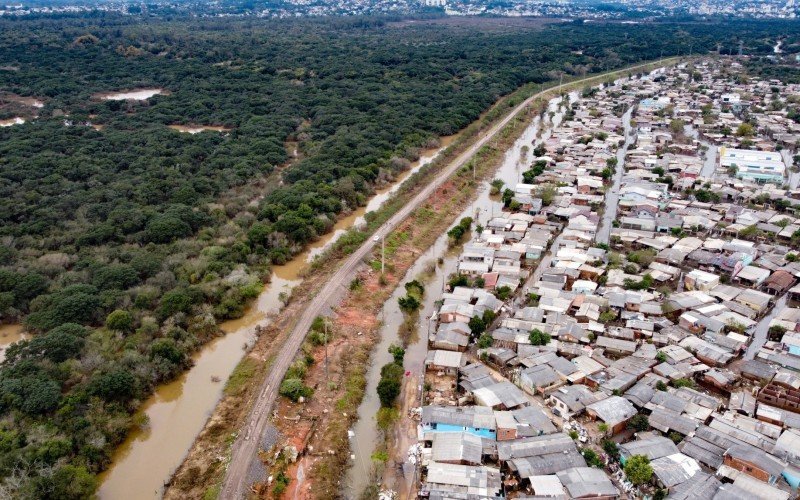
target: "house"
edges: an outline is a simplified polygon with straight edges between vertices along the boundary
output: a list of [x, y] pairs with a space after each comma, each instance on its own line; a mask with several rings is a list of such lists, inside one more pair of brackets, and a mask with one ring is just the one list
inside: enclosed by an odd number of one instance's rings
[[676, 486], [688, 480], [701, 471], [700, 464], [692, 458], [679, 452], [668, 456], [661, 457], [651, 461], [650, 465], [653, 469], [655, 478], [657, 483], [669, 491]]
[[421, 414], [421, 423], [423, 434], [426, 440], [434, 434], [445, 432], [468, 432], [480, 437], [494, 440], [496, 436], [496, 424], [495, 413], [491, 409], [481, 406], [448, 407], [444, 406], [423, 406]]
[[556, 475], [550, 474], [552, 475], [542, 475], [530, 476], [529, 478], [534, 495], [538, 498], [555, 498], [559, 499], [564, 498], [564, 487], [563, 485]]
[[625, 429], [628, 420], [638, 412], [635, 408], [626, 398], [618, 396], [611, 396], [608, 398], [591, 404], [586, 407], [586, 414], [595, 420], [600, 419], [609, 427], [609, 432], [613, 435], [618, 433]]
[[502, 481], [499, 469], [485, 466], [476, 466], [431, 462], [427, 468], [427, 481], [425, 487], [429, 496], [433, 498], [449, 498], [455, 496], [486, 498], [498, 497], [502, 492]]
[[618, 498], [620, 495], [617, 489], [602, 469], [587, 467], [574, 467], [557, 472], [556, 474], [567, 491], [569, 498], [576, 499], [583, 499], [612, 500]]
[[447, 375], [452, 376], [457, 376], [460, 368], [466, 364], [466, 356], [461, 352], [445, 350], [429, 350], [424, 363], [426, 370], [442, 372]]
[[784, 466], [779, 460], [760, 449], [750, 446], [736, 444], [728, 448], [724, 455], [724, 464], [730, 467], [753, 477], [759, 480], [770, 484], [774, 484], [783, 472]]
[[593, 392], [587, 387], [583, 385], [572, 385], [570, 386], [562, 387], [552, 392], [548, 398], [548, 402], [552, 407], [553, 413], [567, 420], [583, 413], [586, 405], [598, 401], [599, 395]]
[[778, 269], [771, 274], [764, 282], [764, 286], [767, 291], [775, 295], [779, 295], [782, 294], [791, 288], [795, 282], [795, 276], [783, 269]]
[[540, 393], [543, 394], [565, 383], [559, 375], [549, 364], [542, 364], [525, 369], [519, 373], [519, 384], [524, 390], [530, 394]]
[[800, 332], [795, 331], [791, 331], [784, 334], [781, 339], [781, 344], [791, 355], [800, 356]]
[[469, 341], [471, 331], [467, 323], [463, 322], [452, 322], [450, 323], [441, 323], [437, 329], [436, 333], [432, 342], [432, 347], [440, 350], [461, 351], [465, 351]]
[[497, 436], [497, 441], [505, 441], [517, 439], [517, 421], [512, 411], [495, 411], [496, 428]]
[[431, 459], [437, 462], [453, 464], [474, 465], [482, 465], [483, 447], [481, 438], [471, 433], [465, 432], [450, 432], [448, 433], [438, 433], [434, 435], [431, 455]]
[[646, 456], [650, 461], [680, 452], [671, 439], [660, 436], [653, 436], [644, 439], [640, 439], [619, 445], [620, 461], [624, 467], [629, 458], [633, 456], [640, 455]]
[[720, 276], [697, 269], [695, 269], [685, 275], [684, 283], [687, 290], [693, 290], [708, 291], [717, 286], [720, 282]]
[[623, 355], [629, 355], [635, 352], [637, 347], [637, 343], [633, 341], [622, 340], [605, 336], [601, 336], [596, 338], [596, 345], [605, 349], [610, 352], [611, 352]]
[[530, 404], [528, 399], [522, 391], [510, 382], [506, 380], [473, 390], [474, 397], [477, 404], [497, 409], [512, 409], [526, 406]]

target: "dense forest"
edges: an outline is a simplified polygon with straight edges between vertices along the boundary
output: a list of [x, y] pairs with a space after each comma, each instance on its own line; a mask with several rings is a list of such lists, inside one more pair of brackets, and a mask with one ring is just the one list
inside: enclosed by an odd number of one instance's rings
[[[338, 217], [364, 203], [373, 190], [394, 178], [425, 147], [469, 124], [494, 101], [523, 84], [606, 70], [667, 55], [738, 49], [740, 39], [747, 50], [769, 54], [775, 34], [787, 32], [787, 23], [677, 24], [630, 25], [565, 23], [510, 26], [352, 19], [277, 21], [229, 19], [153, 19], [105, 14], [0, 20], [0, 120], [22, 117], [26, 123], [0, 128], [0, 319], [5, 323], [22, 321], [35, 336], [10, 348], [0, 370], [0, 494], [26, 498], [83, 498], [95, 489], [95, 474], [107, 466], [109, 454], [131, 426], [133, 412], [156, 384], [171, 379], [188, 366], [190, 352], [218, 333], [217, 321], [241, 315], [248, 301], [257, 295], [272, 263], [281, 263], [330, 228]], [[142, 88], [162, 89], [163, 93], [141, 101], [103, 100], [104, 93]], [[168, 125], [215, 125], [227, 129], [190, 135], [173, 130]]]

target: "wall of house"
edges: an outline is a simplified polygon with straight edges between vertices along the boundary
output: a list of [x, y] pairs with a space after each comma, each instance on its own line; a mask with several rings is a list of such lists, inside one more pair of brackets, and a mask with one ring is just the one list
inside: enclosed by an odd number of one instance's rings
[[724, 464], [760, 480], [769, 483], [775, 482], [774, 481], [767, 472], [748, 462], [728, 455], [724, 456]]

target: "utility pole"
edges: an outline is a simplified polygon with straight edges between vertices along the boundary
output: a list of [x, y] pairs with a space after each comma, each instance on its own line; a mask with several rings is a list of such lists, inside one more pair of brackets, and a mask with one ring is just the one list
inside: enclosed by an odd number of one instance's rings
[[327, 318], [324, 318], [324, 326], [325, 348], [325, 376], [326, 380], [329, 380], [328, 367], [328, 323]]
[[381, 274], [383, 275], [385, 271], [385, 235], [381, 235]]

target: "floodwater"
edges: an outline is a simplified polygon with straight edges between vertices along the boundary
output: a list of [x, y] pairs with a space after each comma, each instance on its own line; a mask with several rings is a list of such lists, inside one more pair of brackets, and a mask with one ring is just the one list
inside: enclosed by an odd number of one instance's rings
[[625, 169], [625, 161], [627, 152], [630, 146], [635, 141], [635, 135], [632, 135], [631, 118], [633, 107], [630, 107], [623, 116], [623, 121], [625, 138], [624, 145], [617, 152], [617, 160], [618, 162], [611, 189], [606, 193], [605, 206], [606, 208], [599, 228], [596, 237], [596, 242], [608, 244], [612, 226], [617, 214], [620, 188]]
[[101, 484], [98, 494], [101, 499], [143, 499], [160, 498], [163, 493], [163, 485], [180, 464], [220, 399], [224, 384], [255, 338], [256, 326], [266, 326], [271, 314], [278, 313], [292, 289], [302, 281], [302, 271], [307, 267], [309, 259], [320, 253], [361, 219], [367, 210], [374, 210], [399, 188], [399, 184], [425, 162], [429, 162], [452, 141], [453, 137], [443, 138], [441, 147], [429, 151], [392, 185], [380, 191], [366, 206], [339, 220], [330, 231], [284, 265], [274, 266], [270, 282], [242, 318], [226, 322], [220, 325], [226, 334], [203, 347], [194, 357], [194, 366], [173, 382], [160, 386], [141, 408], [140, 413], [146, 415], [149, 425], [145, 428], [132, 430], [125, 441], [115, 450], [111, 466], [100, 478]]
[[194, 135], [204, 131], [227, 132], [231, 130], [231, 128], [222, 126], [215, 126], [193, 125], [179, 125], [169, 125], [169, 128], [180, 132], [187, 133]]
[[164, 89], [136, 89], [138, 90], [122, 91], [122, 92], [98, 94], [97, 97], [103, 100], [145, 100], [156, 95], [164, 94]]
[[781, 153], [788, 175], [788, 182], [791, 190], [797, 189], [800, 182], [800, 171], [794, 168], [794, 162], [791, 151], [787, 148], [781, 149]]
[[0, 325], [0, 363], [5, 359], [5, 352], [10, 345], [20, 340], [24, 340], [28, 338], [23, 326], [19, 324], [9, 324], [5, 325]]
[[767, 340], [770, 323], [776, 317], [787, 307], [788, 299], [788, 294], [784, 294], [776, 300], [774, 305], [770, 312], [763, 317], [755, 326], [752, 332], [752, 338], [743, 358], [745, 360], [753, 360]]
[[[376, 426], [375, 417], [380, 406], [376, 390], [380, 377], [380, 369], [392, 360], [387, 348], [392, 344], [402, 344], [398, 331], [405, 318], [398, 304], [398, 298], [405, 294], [404, 284], [429, 271], [428, 266], [442, 257], [442, 263], [436, 265], [434, 274], [426, 276], [424, 301], [417, 321], [417, 337], [407, 345], [404, 360], [405, 371], [422, 380], [428, 335], [436, 325], [430, 319], [436, 309], [435, 302], [441, 298], [447, 277], [457, 270], [458, 250], [448, 251], [448, 238], [445, 232], [416, 260], [394, 292], [384, 304], [381, 314], [380, 340], [374, 349], [366, 376], [367, 382], [364, 397], [358, 410], [358, 419], [352, 428], [351, 453], [354, 457], [345, 479], [345, 494], [347, 498], [357, 498], [367, 485], [371, 477], [372, 460], [371, 455], [379, 443], [380, 434]], [[540, 117], [536, 117], [529, 123], [523, 133], [505, 153], [503, 162], [492, 178], [504, 180], [506, 187], [512, 187], [521, 182], [522, 172], [531, 167], [533, 145], [550, 135], [551, 125], [558, 126], [564, 113], [558, 112], [551, 118], [545, 114], [545, 131], [540, 132]], [[490, 219], [501, 214], [503, 206], [500, 196], [490, 196], [490, 179], [481, 183], [477, 199], [456, 218], [456, 222], [464, 217], [472, 217], [476, 224], [486, 225]], [[549, 111], [557, 112], [561, 98], [550, 100]], [[577, 94], [570, 94], [571, 101], [577, 98]], [[400, 419], [407, 419], [407, 415], [401, 415]]]
[[715, 176], [716, 166], [717, 161], [718, 147], [700, 138], [699, 132], [691, 126], [688, 125], [684, 127], [684, 133], [697, 141], [699, 145], [706, 148], [703, 158], [704, 158], [704, 163], [700, 173], [700, 177], [711, 179]]
[[0, 127], [9, 127], [15, 125], [20, 125], [25, 123], [25, 119], [20, 117], [16, 117], [10, 119], [0, 120]]

